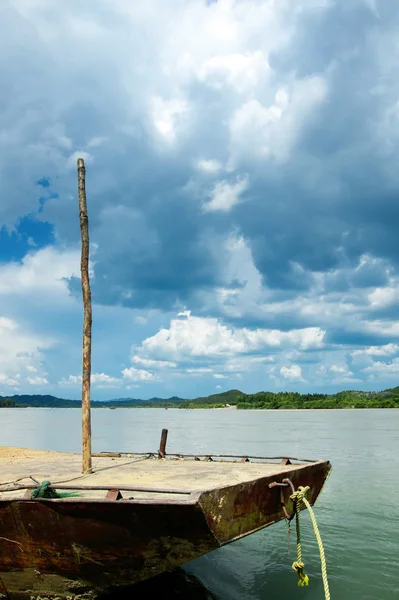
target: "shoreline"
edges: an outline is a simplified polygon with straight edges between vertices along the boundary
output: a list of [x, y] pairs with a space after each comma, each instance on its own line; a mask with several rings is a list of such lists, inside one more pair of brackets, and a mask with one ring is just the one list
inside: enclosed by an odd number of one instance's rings
[[[238, 409], [237, 406], [223, 407], [203, 407], [199, 408], [193, 407], [186, 407], [182, 408], [178, 407], [145, 407], [141, 406], [137, 407], [133, 406], [129, 407], [124, 406], [118, 407], [98, 407], [92, 406], [91, 409], [100, 410], [144, 410], [197, 411], [205, 410], [220, 411], [227, 411], [235, 410], [243, 413], [248, 412], [265, 412], [278, 413], [287, 412], [317, 412], [362, 411], [382, 410], [386, 411], [391, 410], [399, 410], [399, 407], [365, 407], [353, 408], [349, 407], [335, 408], [302, 408], [276, 409], [254, 408]], [[81, 411], [81, 406], [75, 407], [55, 407], [19, 406], [14, 407], [5, 407], [0, 408], [0, 416], [2, 410], [14, 410], [18, 411], [25, 410], [77, 410]]]

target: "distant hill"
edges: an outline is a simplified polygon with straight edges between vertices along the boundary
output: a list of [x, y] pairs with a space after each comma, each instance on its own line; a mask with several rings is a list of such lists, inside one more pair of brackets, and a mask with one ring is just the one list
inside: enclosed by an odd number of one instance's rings
[[[82, 403], [78, 400], [72, 400], [60, 398], [50, 395], [14, 395], [12, 396], [0, 396], [0, 406], [31, 407], [68, 408], [79, 408]], [[107, 401], [92, 401], [92, 408], [119, 407], [151, 407], [180, 406], [185, 400], [177, 397], [173, 397], [169, 399], [153, 398], [146, 400], [131, 398], [120, 398]]]
[[234, 389], [228, 391], [204, 397], [199, 397], [192, 400], [187, 400], [182, 403], [182, 408], [195, 408], [199, 406], [215, 405], [219, 405], [223, 406], [227, 404], [234, 405], [237, 403], [237, 398], [245, 396], [241, 391]]
[[[106, 401], [92, 401], [92, 408], [118, 408], [134, 407], [138, 408], [151, 407], [165, 408], [172, 407], [185, 409], [198, 408], [214, 408], [229, 405], [237, 406], [238, 409], [328, 409], [351, 408], [399, 408], [399, 386], [381, 391], [359, 391], [353, 390], [343, 391], [336, 394], [302, 394], [293, 391], [285, 392], [259, 392], [255, 394], [246, 394], [236, 389], [193, 399], [184, 399], [176, 396], [166, 399], [156, 397], [146, 400], [131, 398], [119, 398]], [[0, 396], [0, 407], [23, 407], [80, 408], [81, 402], [77, 400], [62, 399], [51, 395], [14, 395], [5, 397]]]

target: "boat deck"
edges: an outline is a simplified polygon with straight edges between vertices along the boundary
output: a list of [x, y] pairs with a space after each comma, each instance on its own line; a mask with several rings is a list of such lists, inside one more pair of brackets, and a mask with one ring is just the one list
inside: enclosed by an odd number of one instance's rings
[[93, 473], [81, 476], [81, 455], [5, 447], [0, 447], [0, 500], [26, 497], [26, 487], [36, 487], [34, 480], [41, 482], [48, 479], [56, 489], [78, 489], [80, 498], [106, 499], [109, 490], [114, 489], [120, 490], [121, 499], [152, 500], [156, 497], [158, 501], [172, 500], [182, 502], [190, 502], [194, 493], [256, 480], [264, 477], [279, 476], [294, 469], [301, 469], [301, 464], [285, 464], [280, 459], [275, 462], [243, 462], [241, 457], [235, 459], [226, 457], [223, 461], [220, 457], [184, 458], [175, 455], [161, 460], [155, 455], [106, 455], [93, 457]]
[[[314, 505], [332, 466], [326, 461], [303, 461], [254, 457], [188, 456], [166, 454], [166, 458], [158, 458], [158, 453], [133, 455], [110, 453], [93, 455], [93, 473], [81, 475], [82, 455], [0, 447], [0, 560], [1, 582], [9, 600], [17, 600], [41, 597], [56, 600], [60, 598], [91, 599], [173, 569], [220, 547], [294, 515], [292, 488], [309, 485], [307, 499]], [[50, 481], [56, 491], [76, 491], [75, 497], [31, 498], [32, 491], [43, 481]]]

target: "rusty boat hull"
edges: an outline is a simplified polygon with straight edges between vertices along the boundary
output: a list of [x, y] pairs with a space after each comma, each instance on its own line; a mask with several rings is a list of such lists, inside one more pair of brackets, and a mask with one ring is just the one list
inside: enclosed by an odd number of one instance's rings
[[[308, 498], [311, 504], [315, 503], [331, 470], [330, 462], [324, 461], [292, 463], [286, 459], [275, 463], [250, 458], [174, 457], [159, 461], [148, 455], [144, 462], [130, 461], [98, 469], [99, 479], [94, 475], [79, 482], [57, 485], [56, 490], [73, 489], [81, 496], [70, 498], [30, 499], [34, 482], [12, 484], [0, 492], [0, 597], [19, 599], [42, 597], [96, 598], [110, 591], [139, 582], [180, 566], [193, 559], [275, 523], [293, 512], [290, 487], [273, 486], [288, 478], [294, 486], [309, 486]], [[153, 471], [152, 480], [156, 486], [139, 486], [144, 470]], [[39, 462], [35, 471], [44, 477], [46, 461]], [[14, 464], [8, 465], [17, 480], [21, 472]], [[185, 488], [172, 488], [173, 481], [186, 482]], [[124, 458], [108, 458], [109, 461], [119, 461]]]

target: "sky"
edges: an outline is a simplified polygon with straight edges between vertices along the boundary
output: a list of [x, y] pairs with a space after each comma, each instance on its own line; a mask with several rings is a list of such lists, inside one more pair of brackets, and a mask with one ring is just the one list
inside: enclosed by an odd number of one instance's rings
[[233, 388], [248, 392], [289, 390], [332, 393], [346, 389], [383, 389], [397, 385], [399, 373], [399, 43], [399, 13], [396, 0], [99, 0], [2, 0], [0, 10], [0, 395], [40, 393], [78, 399], [81, 393], [82, 304], [80, 282], [80, 246], [76, 162], [79, 156], [86, 161], [93, 304], [92, 399], [202, 396]]

